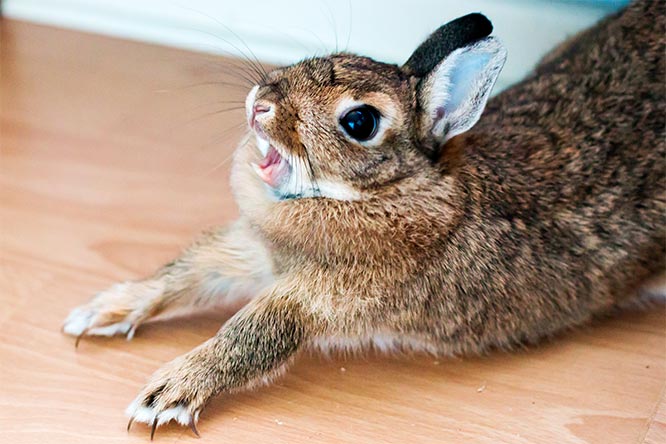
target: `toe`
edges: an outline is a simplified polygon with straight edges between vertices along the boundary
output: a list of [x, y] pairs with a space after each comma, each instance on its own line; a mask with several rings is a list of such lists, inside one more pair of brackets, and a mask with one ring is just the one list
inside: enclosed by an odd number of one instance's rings
[[121, 334], [126, 335], [132, 328], [133, 324], [128, 321], [124, 321], [101, 327], [95, 327], [90, 329], [86, 334], [90, 335], [103, 336], [113, 336], [117, 334]]
[[63, 332], [66, 334], [77, 337], [83, 334], [90, 325], [94, 314], [93, 312], [82, 307], [78, 307], [71, 312], [63, 324]]
[[184, 426], [188, 426], [196, 419], [189, 411], [187, 406], [180, 404], [160, 411], [154, 407], [150, 407], [145, 405], [139, 405], [135, 400], [126, 410], [126, 415], [130, 418], [132, 422], [139, 422], [151, 425], [156, 419], [158, 427], [173, 420]]

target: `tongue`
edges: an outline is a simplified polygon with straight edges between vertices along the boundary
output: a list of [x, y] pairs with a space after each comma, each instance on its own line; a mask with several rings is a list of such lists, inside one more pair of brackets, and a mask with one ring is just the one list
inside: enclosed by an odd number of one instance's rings
[[262, 161], [258, 166], [263, 169], [279, 163], [282, 159], [282, 158], [278, 151], [271, 145], [266, 155]]
[[253, 165], [256, 172], [265, 183], [274, 188], [278, 186], [282, 181], [289, 168], [288, 164], [274, 147], [270, 146], [268, 152], [259, 165]]

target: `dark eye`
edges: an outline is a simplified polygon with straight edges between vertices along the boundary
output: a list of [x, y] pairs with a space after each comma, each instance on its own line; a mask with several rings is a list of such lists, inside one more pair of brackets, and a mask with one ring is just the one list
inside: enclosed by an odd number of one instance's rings
[[363, 105], [349, 111], [340, 118], [340, 123], [349, 136], [359, 141], [366, 141], [374, 137], [377, 131], [379, 123], [380, 115], [378, 110], [368, 105]]

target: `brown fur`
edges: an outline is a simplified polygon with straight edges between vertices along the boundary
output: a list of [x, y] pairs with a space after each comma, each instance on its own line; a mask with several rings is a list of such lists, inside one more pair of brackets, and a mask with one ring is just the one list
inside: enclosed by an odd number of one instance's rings
[[[360, 198], [348, 201], [320, 197], [273, 199], [248, 164], [261, 158], [251, 140], [243, 144], [235, 156], [232, 181], [242, 216], [229, 232], [210, 234], [150, 280], [165, 286], [157, 310], [147, 309], [140, 321], [174, 305], [202, 305], [212, 300], [224, 302], [223, 296], [194, 292], [213, 277], [231, 285], [256, 282], [261, 291], [208, 342], [158, 371], [137, 398], [137, 405], [151, 407], [157, 413], [181, 404], [194, 416], [214, 394], [245, 388], [276, 376], [300, 349], [336, 342], [353, 347], [371, 344], [375, 335], [389, 335], [395, 348], [420, 348], [444, 355], [478, 353], [530, 343], [584, 322], [632, 296], [643, 282], [664, 270], [666, 239], [665, 121], [664, 2], [640, 1], [554, 50], [529, 78], [491, 100], [481, 121], [471, 130], [439, 148], [423, 126], [421, 102], [423, 84], [399, 67], [348, 54], [308, 60], [271, 73], [257, 93], [257, 101], [275, 107], [275, 116], [262, 126], [268, 137], [291, 154], [307, 160], [311, 179], [339, 181], [358, 191]], [[338, 129], [335, 107], [342, 96], [369, 103], [394, 117], [379, 146], [363, 146], [347, 139]], [[95, 305], [100, 327], [136, 310], [135, 295], [125, 299], [129, 307], [118, 307], [118, 301]]]

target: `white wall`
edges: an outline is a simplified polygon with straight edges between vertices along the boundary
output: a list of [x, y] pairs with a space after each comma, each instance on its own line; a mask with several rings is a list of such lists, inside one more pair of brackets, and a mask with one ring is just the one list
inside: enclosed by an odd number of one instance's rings
[[446, 21], [470, 12], [480, 11], [487, 15], [495, 25], [495, 34], [503, 40], [509, 51], [509, 58], [499, 83], [499, 88], [520, 79], [546, 51], [560, 41], [624, 4], [626, 0], [568, 1], [525, 0], [354, 0], [295, 0], [287, 1], [265, 0], [5, 0], [3, 9], [6, 16], [88, 31], [209, 52], [238, 54], [239, 50], [247, 52], [246, 44], [262, 60], [285, 65], [307, 56], [345, 49], [391, 62], [403, 63], [424, 37]]

